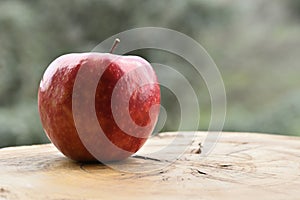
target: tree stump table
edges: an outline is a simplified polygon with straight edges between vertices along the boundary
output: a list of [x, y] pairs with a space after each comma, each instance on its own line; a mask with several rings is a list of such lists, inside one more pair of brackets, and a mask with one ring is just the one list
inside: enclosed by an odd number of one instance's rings
[[[147, 149], [156, 148], [163, 146], [174, 139], [175, 135], [193, 140], [188, 149], [177, 159], [171, 162], [154, 158], [149, 158], [137, 155], [122, 162], [116, 163], [110, 167], [100, 164], [84, 164], [75, 162], [65, 158], [52, 144], [4, 148], [0, 150], [0, 199], [61, 200], [112, 199], [201, 199], [209, 200], [214, 199], [262, 199], [266, 200], [271, 199], [300, 199], [300, 137], [295, 137], [250, 133], [235, 133], [223, 132], [213, 151], [206, 158], [200, 158], [199, 143], [204, 141], [206, 132], [197, 132], [195, 136], [187, 131], [177, 133], [163, 133], [149, 139], [146, 146], [142, 148], [141, 153]], [[141, 173], [125, 172], [114, 168], [122, 165], [134, 169], [150, 169], [160, 165], [165, 167], [159, 169]], [[172, 154], [178, 149], [175, 144], [167, 153]]]

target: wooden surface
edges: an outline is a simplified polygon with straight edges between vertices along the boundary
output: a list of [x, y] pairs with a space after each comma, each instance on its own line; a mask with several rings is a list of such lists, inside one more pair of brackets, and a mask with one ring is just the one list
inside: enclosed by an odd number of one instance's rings
[[[51, 144], [0, 149], [0, 199], [51, 199], [55, 200], [112, 199], [202, 199], [208, 200], [213, 199], [265, 199], [300, 199], [300, 138], [249, 133], [223, 133], [217, 145], [210, 155], [204, 159], [199, 157], [199, 143], [204, 141], [206, 133], [198, 132], [191, 145], [182, 156], [174, 162], [153, 158], [146, 159], [137, 156], [120, 163], [115, 163], [116, 167], [124, 166], [142, 169], [154, 169], [162, 166], [162, 169], [139, 173], [129, 173], [111, 168], [98, 164], [81, 164], [69, 160], [61, 155]], [[150, 139], [145, 149], [157, 148], [171, 141], [176, 133], [165, 133]], [[186, 138], [192, 137], [192, 133], [180, 133], [181, 137]], [[169, 154], [176, 153], [176, 148], [169, 148]], [[144, 150], [138, 153], [142, 154]]]

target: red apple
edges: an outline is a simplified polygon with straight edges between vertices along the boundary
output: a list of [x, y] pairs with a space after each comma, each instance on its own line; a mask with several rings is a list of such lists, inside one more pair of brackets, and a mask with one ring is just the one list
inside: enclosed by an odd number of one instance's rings
[[[38, 94], [38, 104], [41, 121], [44, 129], [48, 137], [57, 148], [66, 156], [77, 161], [92, 161], [97, 160], [101, 162], [114, 161], [125, 159], [139, 150], [143, 145], [151, 134], [158, 118], [160, 99], [160, 90], [156, 75], [150, 64], [142, 58], [137, 56], [122, 56], [109, 53], [74, 53], [61, 56], [53, 61], [46, 70], [40, 83]], [[92, 112], [88, 111], [88, 106], [92, 106]], [[75, 83], [78, 85], [75, 89]]]

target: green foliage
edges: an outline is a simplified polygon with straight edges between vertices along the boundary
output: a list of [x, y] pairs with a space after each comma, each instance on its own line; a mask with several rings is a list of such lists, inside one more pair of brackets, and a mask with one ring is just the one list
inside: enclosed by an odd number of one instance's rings
[[[283, 1], [241, 1], [237, 2], [182, 0], [150, 1], [134, 0], [130, 1], [120, 0], [114, 1], [104, 0], [100, 1], [96, 0], [85, 1], [81, 0], [41, 1], [2, 0], [0, 4], [0, 147], [14, 145], [42, 143], [47, 141], [39, 120], [36, 102], [38, 85], [44, 70], [53, 59], [65, 53], [90, 51], [100, 42], [111, 35], [130, 28], [146, 26], [160, 26], [174, 29], [182, 32], [192, 37], [205, 47], [217, 64], [224, 79], [228, 99], [227, 118], [225, 125], [225, 130], [238, 131], [255, 131], [285, 134], [300, 135], [299, 116], [300, 116], [299, 73], [300, 28], [299, 23], [299, 1], [295, 0]], [[210, 117], [210, 98], [203, 80], [195, 75], [186, 62], [168, 54], [145, 51], [136, 52], [153, 62], [170, 64], [186, 70], [180, 71], [188, 77], [199, 97], [200, 101], [201, 116], [199, 129], [207, 129]], [[178, 119], [178, 104], [172, 95], [165, 91], [163, 95], [163, 103], [168, 111], [168, 118], [163, 130], [176, 130]]]

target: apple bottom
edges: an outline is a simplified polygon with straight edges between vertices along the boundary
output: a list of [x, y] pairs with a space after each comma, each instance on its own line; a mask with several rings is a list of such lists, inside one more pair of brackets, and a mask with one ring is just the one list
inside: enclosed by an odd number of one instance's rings
[[[112, 116], [104, 118], [99, 117], [94, 122], [90, 117], [84, 117], [90, 115], [83, 114], [76, 117], [76, 127], [75, 125], [72, 113], [70, 108], [61, 105], [55, 112], [56, 117], [48, 118], [51, 122], [45, 123], [45, 131], [51, 141], [64, 155], [73, 160], [84, 162], [98, 161], [103, 163], [105, 162], [122, 160], [133, 154], [141, 148], [146, 141], [148, 136], [152, 133], [152, 126], [145, 127], [142, 132], [138, 130], [133, 131], [137, 137], [127, 134], [118, 127], [115, 121], [110, 119]], [[43, 117], [42, 118], [47, 120], [47, 116]], [[52, 124], [48, 128], [47, 124]], [[78, 133], [78, 129], [80, 133], [80, 137]]]

